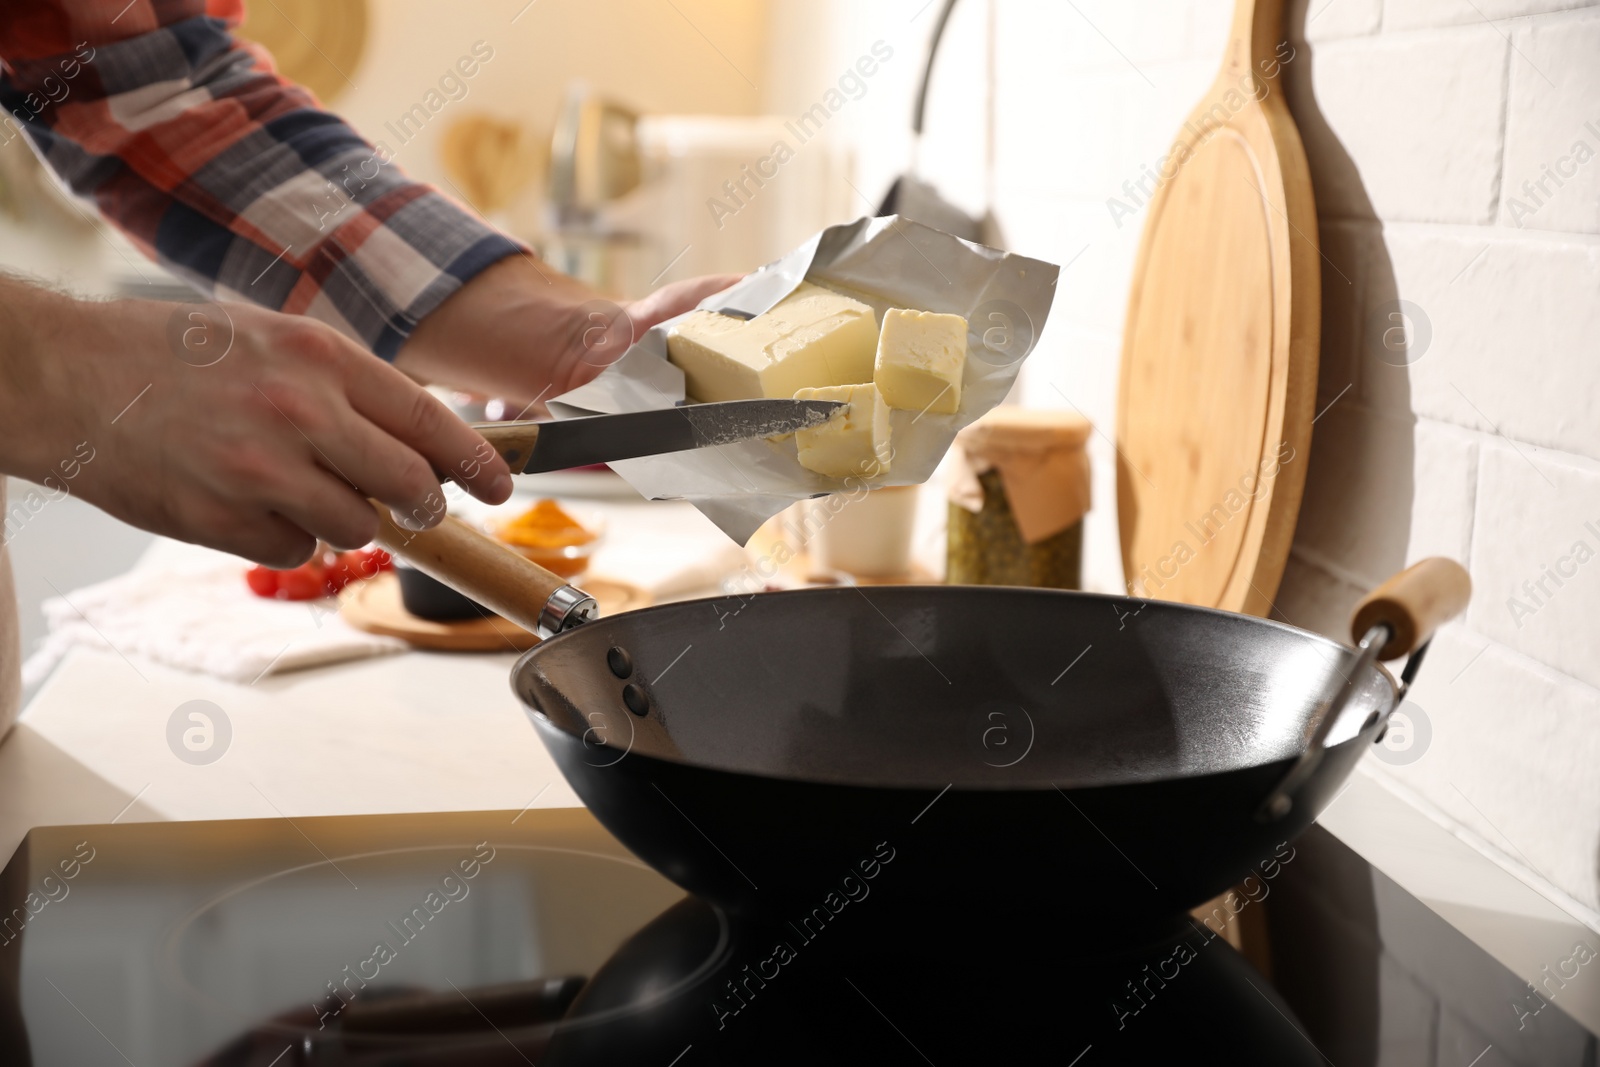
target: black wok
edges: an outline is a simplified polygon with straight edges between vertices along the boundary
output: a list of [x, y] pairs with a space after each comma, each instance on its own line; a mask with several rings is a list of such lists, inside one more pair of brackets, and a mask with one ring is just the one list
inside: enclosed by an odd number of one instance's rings
[[[987, 587], [834, 588], [690, 601], [595, 620], [582, 594], [452, 521], [420, 535], [389, 528], [383, 542], [417, 566], [521, 623], [557, 632], [519, 660], [511, 680], [536, 729], [581, 799], [624, 844], [679, 885], [734, 912], [786, 916], [807, 940], [851, 904], [871, 909], [886, 930], [939, 932], [1050, 915], [1076, 917], [1086, 933], [1186, 910], [1254, 873], [1263, 884], [1294, 855], [1291, 842], [1334, 796], [1365, 747], [1381, 736], [1435, 626], [1465, 606], [1466, 572], [1447, 560], [1427, 560], [1382, 586], [1358, 610], [1363, 652], [1277, 622], [1190, 606], [1059, 591]], [[1412, 652], [1403, 683], [1374, 662]]]

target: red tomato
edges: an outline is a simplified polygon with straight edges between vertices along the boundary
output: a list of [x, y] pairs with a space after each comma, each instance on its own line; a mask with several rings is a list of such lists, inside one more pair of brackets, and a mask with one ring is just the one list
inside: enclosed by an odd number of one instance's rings
[[327, 553], [323, 558], [324, 591], [326, 595], [336, 595], [351, 583], [375, 576], [382, 568], [374, 552], [366, 550], [352, 550], [338, 553]]
[[279, 585], [277, 596], [281, 599], [296, 601], [314, 599], [325, 595], [325, 575], [321, 567], [311, 564], [278, 573]]
[[388, 553], [380, 549], [367, 549], [340, 553], [330, 570], [330, 579], [336, 581], [340, 587], [356, 581], [369, 579], [386, 570], [393, 570], [393, 565]]
[[336, 594], [349, 584], [366, 576], [361, 569], [364, 553], [358, 550], [334, 554], [326, 572], [326, 584], [329, 594]]
[[322, 572], [324, 595], [336, 595], [354, 579], [350, 567], [344, 562], [342, 555]]
[[246, 575], [247, 584], [258, 596], [288, 600], [305, 600], [337, 594], [350, 583], [370, 578], [394, 567], [390, 555], [382, 549], [366, 549], [343, 552], [322, 551], [302, 566], [286, 570], [278, 570], [261, 566], [253, 567]]
[[279, 572], [264, 566], [258, 565], [251, 568], [246, 575], [246, 580], [249, 587], [256, 595], [267, 598], [276, 597], [279, 587]]

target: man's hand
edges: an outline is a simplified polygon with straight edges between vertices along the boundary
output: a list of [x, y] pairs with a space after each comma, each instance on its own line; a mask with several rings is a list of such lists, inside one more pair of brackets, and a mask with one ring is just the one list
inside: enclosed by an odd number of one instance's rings
[[344, 549], [364, 545], [376, 534], [377, 517], [365, 498], [375, 497], [414, 525], [432, 525], [444, 514], [444, 499], [433, 469], [450, 473], [481, 499], [497, 504], [511, 494], [510, 471], [487, 442], [411, 379], [321, 323], [240, 304], [182, 305], [141, 301], [89, 303], [0, 279], [0, 330], [11, 342], [0, 349], [0, 469], [51, 488], [70, 478], [68, 490], [143, 529], [223, 549], [272, 566], [292, 566], [308, 559], [318, 538]]
[[634, 329], [633, 342], [637, 340], [652, 327], [695, 308], [705, 298], [730, 287], [745, 276], [736, 274], [702, 276], [671, 283], [658, 289], [641, 299], [627, 304], [624, 310]]
[[742, 275], [711, 275], [669, 284], [640, 300], [620, 305], [606, 300], [582, 283], [525, 256], [508, 258], [481, 272], [421, 321], [396, 358], [394, 365], [417, 378], [487, 395], [537, 401], [554, 397], [596, 377], [651, 327], [694, 308], [701, 300], [734, 284]]

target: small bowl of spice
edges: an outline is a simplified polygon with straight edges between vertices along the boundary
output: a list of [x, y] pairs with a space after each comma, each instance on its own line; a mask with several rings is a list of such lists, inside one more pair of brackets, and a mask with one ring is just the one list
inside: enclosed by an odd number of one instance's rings
[[546, 497], [515, 517], [491, 524], [490, 532], [501, 541], [535, 563], [564, 578], [572, 578], [586, 571], [595, 545], [601, 537], [601, 524], [596, 518], [583, 523], [554, 500]]

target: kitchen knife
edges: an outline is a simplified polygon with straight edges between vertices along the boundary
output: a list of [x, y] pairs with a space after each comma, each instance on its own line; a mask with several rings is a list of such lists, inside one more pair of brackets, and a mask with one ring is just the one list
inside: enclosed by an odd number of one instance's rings
[[831, 401], [774, 399], [750, 399], [549, 421], [482, 423], [473, 425], [507, 462], [513, 473], [537, 473], [688, 450], [789, 433], [823, 424], [846, 403]]

